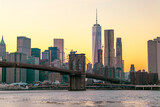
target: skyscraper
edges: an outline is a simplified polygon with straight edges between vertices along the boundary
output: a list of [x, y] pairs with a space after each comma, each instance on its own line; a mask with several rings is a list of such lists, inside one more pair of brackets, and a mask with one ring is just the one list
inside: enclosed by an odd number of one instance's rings
[[89, 63], [87, 65], [87, 73], [92, 73], [92, 65], [93, 64]]
[[46, 51], [42, 52], [42, 59], [47, 59], [49, 62], [50, 57], [49, 52], [49, 50], [44, 50]]
[[[60, 66], [60, 62], [62, 62], [58, 59], [60, 59], [60, 52], [58, 47], [49, 47], [48, 49], [50, 53], [50, 64], [52, 67], [56, 67], [59, 68]], [[56, 81], [60, 81], [61, 82], [62, 81], [62, 77], [60, 73], [49, 73], [48, 77], [49, 81], [55, 82]]]
[[122, 65], [122, 45], [121, 38], [117, 38], [116, 45], [116, 67], [120, 67], [121, 69]]
[[[40, 70], [39, 73], [39, 81], [49, 80], [48, 79], [48, 75], [49, 71], [44, 71]], [[40, 65], [49, 66], [49, 63], [48, 59], [44, 59], [40, 60]]]
[[122, 69], [123, 65], [122, 67], [123, 63], [122, 65], [122, 45], [121, 38], [117, 38], [116, 41], [116, 71], [118, 72], [118, 76], [117, 74], [118, 78], [121, 78], [122, 77], [122, 73], [123, 73]]
[[56, 47], [49, 47], [48, 50], [49, 50], [50, 58], [50, 63], [57, 59], [59, 60], [60, 58], [60, 52], [58, 48]]
[[[22, 82], [26, 82], [26, 69], [20, 68], [7, 68], [6, 77], [6, 81], [7, 83]], [[25, 63], [25, 62], [27, 58], [26, 54], [22, 53], [20, 53], [14, 52], [16, 53], [11, 53], [7, 56], [7, 60], [13, 62]]]
[[124, 60], [122, 60], [122, 68], [121, 79], [125, 79], [125, 75], [124, 68]]
[[148, 71], [151, 73], [158, 73], [158, 78], [160, 81], [160, 37], [157, 37], [157, 38], [153, 40], [149, 40], [148, 43]]
[[[2, 39], [0, 43], [0, 61], [6, 61], [6, 47], [5, 43], [3, 39], [3, 35], [2, 34]], [[0, 82], [6, 82], [6, 68], [0, 68]]]
[[135, 72], [135, 68], [133, 63], [132, 65], [131, 63], [130, 72]]
[[18, 38], [17, 36], [17, 52], [23, 53], [27, 55], [27, 56], [31, 56], [31, 39], [23, 36], [19, 36]]
[[[6, 68], [0, 68], [0, 83], [6, 83]], [[6, 61], [6, 59], [2, 59], [2, 56], [0, 56], [0, 61]]]
[[104, 66], [113, 67], [115, 67], [115, 57], [114, 42], [114, 30], [104, 30]]
[[59, 49], [60, 53], [60, 56], [61, 66], [64, 62], [64, 56], [65, 58], [64, 49], [64, 39], [54, 39], [54, 47], [57, 47]]
[[[26, 74], [26, 82], [29, 83], [33, 83], [37, 81], [39, 81], [39, 70], [27, 69], [26, 68], [27, 73]], [[27, 64], [32, 64], [39, 65], [39, 58], [37, 57], [29, 56], [26, 61]]]
[[37, 48], [31, 48], [31, 56], [36, 57], [40, 58], [38, 59], [40, 60], [41, 53], [41, 49]]
[[101, 63], [102, 65], [102, 49], [98, 49], [98, 63]]
[[95, 63], [98, 62], [98, 49], [101, 49], [101, 27], [99, 23], [98, 25], [97, 14], [97, 10], [96, 12], [96, 24], [94, 24], [94, 26], [92, 28], [92, 65], [94, 66]]
[[2, 59], [6, 59], [6, 47], [5, 43], [3, 39], [3, 37], [2, 35], [2, 39], [0, 43], [0, 57], [2, 57]]

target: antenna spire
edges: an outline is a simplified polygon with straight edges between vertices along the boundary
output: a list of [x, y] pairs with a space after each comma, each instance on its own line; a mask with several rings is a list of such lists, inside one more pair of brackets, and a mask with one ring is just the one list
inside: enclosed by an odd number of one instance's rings
[[98, 24], [97, 13], [97, 8], [96, 11], [96, 24]]

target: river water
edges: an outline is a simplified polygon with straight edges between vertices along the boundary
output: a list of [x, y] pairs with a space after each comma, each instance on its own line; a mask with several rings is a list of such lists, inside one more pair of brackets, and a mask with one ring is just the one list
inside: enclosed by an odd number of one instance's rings
[[96, 90], [78, 91], [74, 91], [54, 90], [36, 90], [34, 91], [0, 91], [0, 107], [156, 107], [154, 106], [160, 107], [160, 91], [150, 91], [124, 90]]

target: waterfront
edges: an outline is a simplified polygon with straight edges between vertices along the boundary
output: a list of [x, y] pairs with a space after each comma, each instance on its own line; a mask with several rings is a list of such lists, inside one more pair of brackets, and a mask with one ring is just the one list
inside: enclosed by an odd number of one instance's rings
[[0, 107], [48, 107], [58, 107], [56, 106], [63, 107], [98, 107], [124, 107], [147, 107], [160, 106], [160, 91], [151, 91], [123, 90], [95, 90], [79, 91], [75, 91], [57, 90], [36, 90], [32, 91], [0, 91]]

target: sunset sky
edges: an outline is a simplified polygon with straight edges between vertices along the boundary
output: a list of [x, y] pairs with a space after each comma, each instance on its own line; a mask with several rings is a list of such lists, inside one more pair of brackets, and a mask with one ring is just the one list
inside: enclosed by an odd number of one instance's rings
[[[114, 29], [115, 33], [115, 43], [116, 41], [116, 37], [122, 37], [123, 57], [125, 64], [125, 72], [128, 72], [131, 64], [135, 64], [136, 70], [143, 69], [148, 70], [147, 63], [147, 41], [155, 38], [160, 35], [160, 0], [0, 0], [0, 35], [4, 36], [5, 43], [6, 43], [8, 52], [12, 52], [16, 51], [17, 36], [25, 36], [31, 38], [31, 42], [32, 48], [41, 48], [41, 52], [48, 48], [49, 46], [53, 46], [53, 38], [63, 38], [65, 43], [65, 48], [76, 50], [80, 53], [85, 53], [87, 58], [92, 62], [92, 27], [96, 22], [96, 7], [98, 10], [98, 22], [102, 27], [102, 46], [104, 43], [104, 29]], [[70, 51], [65, 50], [67, 54]]]

